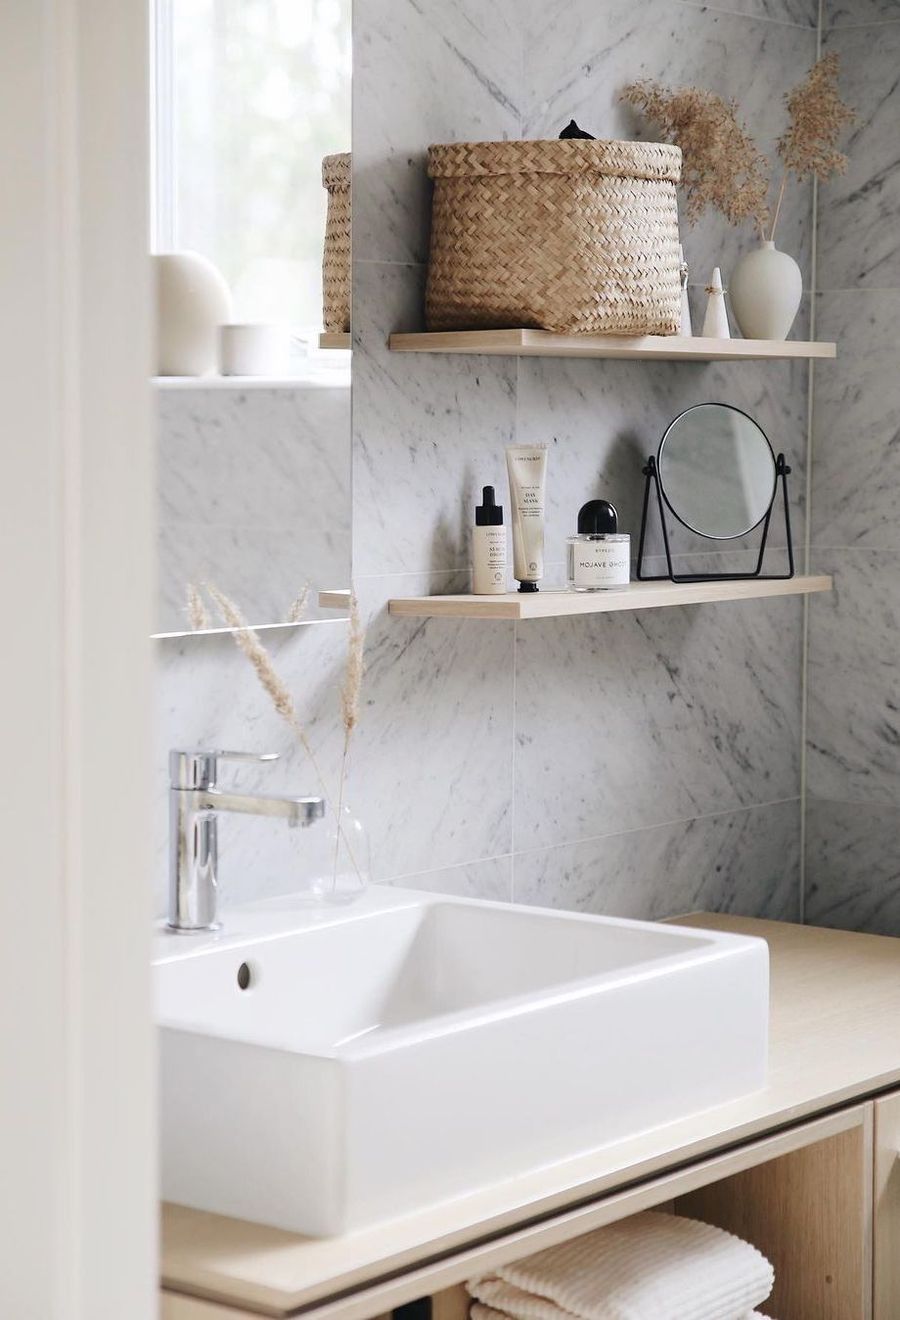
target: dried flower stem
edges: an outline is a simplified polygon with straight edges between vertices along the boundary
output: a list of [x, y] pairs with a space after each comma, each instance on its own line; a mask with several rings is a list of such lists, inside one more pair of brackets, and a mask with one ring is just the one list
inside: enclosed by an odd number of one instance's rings
[[[341, 691], [341, 711], [344, 732], [338, 796], [338, 820], [342, 821], [343, 797], [351, 739], [359, 718], [359, 702], [364, 666], [365, 631], [361, 621], [357, 598], [354, 591], [350, 601], [348, 651], [343, 685]], [[336, 889], [339, 860], [339, 851], [342, 834], [337, 832], [335, 842], [332, 887]]]
[[306, 611], [310, 590], [310, 584], [307, 580], [304, 584], [296, 598], [292, 603], [288, 612], [286, 621], [291, 624], [300, 622]]
[[[237, 605], [213, 584], [205, 584], [207, 592], [213, 601], [224, 623], [231, 629], [236, 644], [252, 665], [259, 681], [269, 697], [276, 712], [288, 725], [310, 761], [326, 804], [334, 800], [307, 734], [300, 720], [290, 693], [278, 674], [266, 649], [255, 630], [248, 625]], [[338, 846], [342, 838], [357, 876], [362, 880], [360, 868], [354, 856], [350, 842], [344, 834], [340, 805], [335, 823]], [[343, 764], [338, 802], [343, 803]], [[345, 732], [345, 757], [349, 737]]]
[[192, 630], [199, 631], [209, 627], [209, 619], [201, 593], [194, 583], [187, 583], [187, 614], [189, 623]]

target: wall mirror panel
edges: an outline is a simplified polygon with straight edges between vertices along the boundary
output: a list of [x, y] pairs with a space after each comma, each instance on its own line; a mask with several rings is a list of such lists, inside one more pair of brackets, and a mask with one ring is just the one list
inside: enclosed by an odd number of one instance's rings
[[252, 627], [301, 624], [342, 615], [334, 606], [349, 589], [351, 368], [349, 310], [349, 190], [340, 186], [348, 178], [351, 119], [351, 0], [156, 0], [151, 15], [154, 33], [152, 92], [152, 235], [158, 308], [156, 403], [158, 435], [158, 636], [227, 627], [215, 594], [224, 593]]

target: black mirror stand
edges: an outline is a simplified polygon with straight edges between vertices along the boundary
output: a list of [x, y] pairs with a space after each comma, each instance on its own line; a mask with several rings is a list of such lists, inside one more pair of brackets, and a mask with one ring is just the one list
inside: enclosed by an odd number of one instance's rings
[[[776, 484], [781, 483], [789, 572], [766, 574], [762, 572], [772, 511], [777, 495], [773, 499], [762, 522], [762, 534], [756, 567], [753, 572], [694, 574], [677, 574], [674, 570], [664, 500], [656, 460], [653, 456], [649, 457], [643, 472], [646, 478], [637, 562], [637, 581], [671, 581], [675, 583], [754, 579], [767, 580], [786, 580], [792, 578], [795, 573], [787, 484], [787, 476], [792, 469], [786, 464], [783, 453], [776, 458]], [[655, 489], [656, 501], [662, 533], [668, 571], [665, 575], [644, 573], [645, 544], [648, 527], [651, 486]], [[706, 538], [718, 542], [720, 538]]]

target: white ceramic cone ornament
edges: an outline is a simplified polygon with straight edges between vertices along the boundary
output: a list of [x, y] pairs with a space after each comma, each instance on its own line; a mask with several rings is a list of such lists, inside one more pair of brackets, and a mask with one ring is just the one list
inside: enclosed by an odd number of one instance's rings
[[713, 272], [710, 282], [707, 288], [708, 299], [702, 334], [703, 338], [722, 339], [727, 339], [731, 337], [725, 301], [725, 293], [722, 283], [720, 268], [716, 267]]

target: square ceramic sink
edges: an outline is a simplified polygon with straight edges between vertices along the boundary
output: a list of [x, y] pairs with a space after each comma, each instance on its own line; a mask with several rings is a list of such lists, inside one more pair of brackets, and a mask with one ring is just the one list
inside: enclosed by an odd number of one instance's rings
[[749, 1093], [765, 1083], [768, 1011], [768, 950], [764, 942], [736, 935], [376, 889], [363, 906], [304, 918], [287, 905], [251, 922], [232, 913], [230, 939], [169, 940], [155, 970], [161, 1049], [162, 1187], [166, 1200], [314, 1235], [331, 1235], [371, 1224], [639, 1133]]

